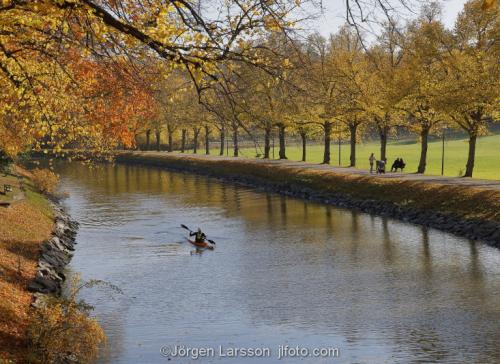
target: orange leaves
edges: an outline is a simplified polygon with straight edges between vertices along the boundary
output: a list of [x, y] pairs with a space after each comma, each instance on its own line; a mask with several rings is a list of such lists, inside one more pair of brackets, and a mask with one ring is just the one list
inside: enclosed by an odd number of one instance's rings
[[[132, 147], [135, 133], [143, 122], [154, 116], [156, 110], [150, 91], [130, 62], [112, 55], [105, 59], [92, 57], [87, 48], [90, 42], [102, 42], [102, 33], [97, 30], [102, 24], [101, 20], [91, 19], [92, 14], [87, 14], [80, 9], [67, 10], [59, 7], [62, 3], [40, 1], [17, 4], [11, 9], [0, 12], [0, 89], [0, 148], [12, 156], [29, 149], [58, 151], [67, 146], [94, 147], [111, 147], [120, 142]], [[84, 27], [83, 23], [92, 28], [92, 34]]]
[[496, 3], [496, 0], [484, 0], [482, 5], [482, 9], [485, 10], [486, 10], [490, 9], [494, 7]]
[[125, 61], [117, 60], [111, 62], [99, 63], [84, 59], [75, 70], [79, 80], [83, 86], [80, 90], [82, 99], [86, 100], [84, 105], [88, 122], [94, 127], [93, 132], [101, 134], [93, 136], [110, 146], [122, 143], [127, 147], [133, 147], [135, 143], [135, 136], [146, 123], [157, 116], [157, 105], [149, 88], [149, 83], [139, 75]]

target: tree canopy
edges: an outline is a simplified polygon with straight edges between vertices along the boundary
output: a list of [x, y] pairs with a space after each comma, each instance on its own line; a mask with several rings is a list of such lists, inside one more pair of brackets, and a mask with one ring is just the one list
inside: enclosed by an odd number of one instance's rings
[[[149, 148], [151, 132], [156, 135], [156, 148], [160, 149], [162, 132], [168, 135], [168, 149], [172, 151], [178, 130], [183, 130], [183, 151], [189, 134], [196, 137], [195, 146], [199, 143], [198, 135], [203, 128], [207, 145], [214, 130], [219, 133], [222, 152], [230, 134], [236, 156], [239, 138], [243, 135], [257, 143], [261, 135], [264, 140], [264, 158], [270, 158], [270, 142], [275, 129], [279, 133], [280, 157], [286, 158], [286, 134], [301, 135], [305, 156], [306, 138], [321, 135], [325, 145], [324, 163], [329, 163], [331, 135], [350, 136], [352, 166], [356, 165], [356, 144], [367, 132], [380, 137], [380, 159], [385, 159], [387, 138], [403, 129], [420, 137], [422, 149], [418, 172], [425, 173], [428, 136], [446, 127], [456, 127], [469, 135], [469, 152], [465, 175], [472, 176], [477, 136], [488, 132], [488, 126], [498, 120], [499, 87], [498, 5], [494, 1], [470, 0], [459, 15], [454, 28], [446, 29], [441, 21], [439, 3], [424, 4], [418, 17], [406, 22], [394, 18], [396, 6], [390, 7], [378, 2], [346, 2], [346, 25], [328, 38], [300, 31], [300, 18], [307, 13], [303, 9], [317, 5], [314, 1], [263, 0], [157, 1], [127, 0], [3, 0], [0, 9], [0, 150], [12, 156], [28, 150], [55, 151], [73, 147], [107, 150], [119, 147], [135, 148], [139, 134], [146, 134]], [[368, 42], [363, 22], [375, 21], [365, 12], [376, 7], [385, 16], [376, 38]], [[395, 0], [400, 7], [406, 4]]]

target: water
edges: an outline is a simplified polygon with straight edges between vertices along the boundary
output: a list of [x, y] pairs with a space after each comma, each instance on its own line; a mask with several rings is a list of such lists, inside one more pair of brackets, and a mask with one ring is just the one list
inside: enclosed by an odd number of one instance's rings
[[[161, 353], [161, 347], [213, 348], [214, 356], [197, 359], [173, 357], [171, 362], [284, 363], [432, 363], [500, 363], [500, 251], [441, 232], [391, 220], [222, 183], [204, 177], [175, 173], [148, 167], [113, 165], [100, 165], [93, 168], [75, 162], [58, 165], [63, 190], [70, 194], [64, 203], [74, 218], [81, 222], [76, 253], [70, 267], [73, 272], [79, 272], [84, 280], [102, 279], [120, 287], [124, 294], [115, 294], [104, 286], [82, 292], [83, 299], [95, 306], [95, 313], [108, 335], [109, 342], [100, 359], [101, 363], [163, 363], [169, 361]], [[185, 240], [186, 232], [180, 226], [181, 222], [192, 228], [200, 226], [218, 244], [215, 250], [196, 255]], [[306, 348], [339, 348], [339, 356], [335, 358], [278, 358], [279, 345]], [[226, 354], [229, 348], [268, 348], [270, 356], [237, 359], [219, 356], [220, 345]]]

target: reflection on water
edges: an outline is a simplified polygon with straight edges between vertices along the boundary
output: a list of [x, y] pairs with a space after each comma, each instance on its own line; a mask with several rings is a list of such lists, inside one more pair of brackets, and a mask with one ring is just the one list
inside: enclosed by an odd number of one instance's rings
[[[279, 345], [314, 347], [339, 347], [339, 363], [397, 363], [462, 362], [495, 363], [500, 362], [500, 251], [440, 232], [381, 218], [221, 183], [207, 178], [136, 166], [104, 165], [92, 168], [76, 163], [62, 163], [58, 166], [62, 179], [62, 189], [71, 194], [65, 203], [74, 217], [81, 222], [76, 255], [70, 266], [86, 279], [103, 279], [121, 287], [125, 295], [112, 297], [105, 288], [84, 292], [84, 298], [96, 306], [96, 312], [109, 337], [109, 345], [101, 359], [103, 363], [161, 363], [167, 361], [159, 353], [163, 345], [246, 347], [270, 347], [274, 355]], [[217, 242], [216, 250], [192, 256], [181, 222], [193, 228], [200, 226]], [[247, 363], [277, 362], [277, 356], [263, 360], [246, 358]], [[198, 359], [203, 362], [220, 362], [215, 358]], [[310, 357], [300, 362], [323, 362]]]

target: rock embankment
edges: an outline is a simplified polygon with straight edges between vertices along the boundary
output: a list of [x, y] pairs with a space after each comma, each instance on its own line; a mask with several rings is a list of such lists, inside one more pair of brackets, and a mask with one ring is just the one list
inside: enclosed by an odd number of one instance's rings
[[[51, 294], [60, 295], [65, 277], [64, 270], [72, 258], [76, 243], [75, 240], [78, 227], [78, 222], [72, 220], [70, 216], [57, 204], [53, 203], [53, 209], [55, 217], [55, 222], [53, 234], [51, 238], [42, 244], [36, 275], [32, 282], [28, 286], [29, 291], [41, 294]], [[35, 305], [39, 295], [35, 294]]]

